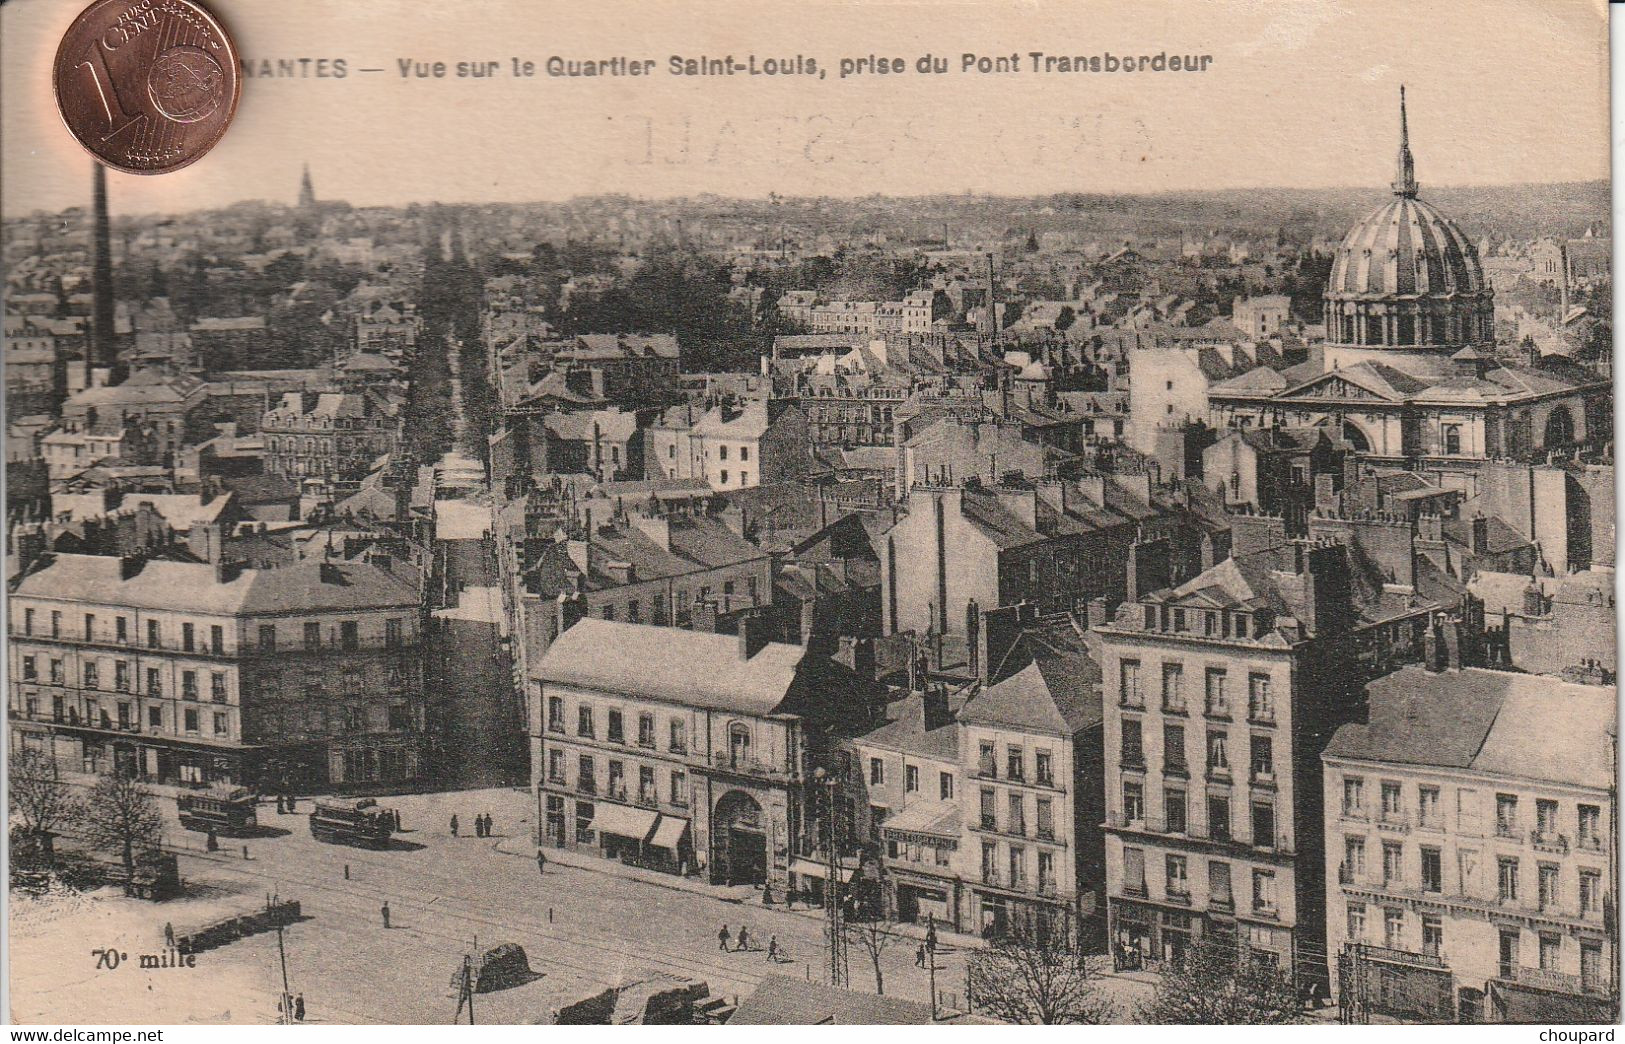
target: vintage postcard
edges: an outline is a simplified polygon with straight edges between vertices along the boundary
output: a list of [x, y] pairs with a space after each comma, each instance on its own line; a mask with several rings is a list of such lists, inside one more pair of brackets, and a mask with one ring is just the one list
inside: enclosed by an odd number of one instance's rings
[[558, 0], [12, 0], [0, 8], [0, 250], [4, 257], [6, 1020], [23, 1025], [145, 1027], [472, 1025], [1094, 1024], [1130, 1036], [1156, 1024], [1613, 1024], [1619, 1017], [1613, 313], [1608, 14], [1601, 0], [1167, 0], [1163, 2]]

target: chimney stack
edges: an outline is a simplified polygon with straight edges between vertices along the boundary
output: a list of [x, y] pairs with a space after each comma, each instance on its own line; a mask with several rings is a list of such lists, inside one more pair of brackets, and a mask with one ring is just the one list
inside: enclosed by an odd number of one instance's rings
[[739, 657], [741, 661], [749, 661], [769, 643], [767, 623], [753, 610], [743, 613], [738, 622], [738, 637]]
[[923, 695], [924, 728], [929, 731], [951, 724], [953, 719], [949, 708], [948, 691], [944, 684], [927, 685]]

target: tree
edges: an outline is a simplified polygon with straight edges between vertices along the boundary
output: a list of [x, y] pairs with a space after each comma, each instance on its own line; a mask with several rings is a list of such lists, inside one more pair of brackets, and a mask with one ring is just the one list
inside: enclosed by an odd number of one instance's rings
[[1140, 1010], [1141, 1021], [1154, 1024], [1215, 1025], [1273, 1025], [1299, 1023], [1305, 1020], [1304, 1008], [1290, 975], [1255, 952], [1219, 940], [1205, 939], [1180, 957], [1163, 963], [1152, 1000]]
[[63, 823], [75, 817], [76, 805], [66, 784], [57, 778], [51, 759], [44, 752], [31, 748], [23, 748], [14, 752], [11, 759], [9, 778], [10, 809], [19, 818], [22, 832], [39, 836], [55, 834]]
[[884, 994], [883, 955], [904, 937], [895, 932], [895, 925], [879, 918], [861, 922], [848, 921], [844, 926], [850, 945], [855, 945], [870, 959], [874, 974], [877, 994]]
[[132, 891], [137, 857], [157, 848], [161, 842], [163, 817], [151, 792], [131, 776], [116, 774], [102, 777], [92, 789], [83, 808], [82, 822], [87, 840], [98, 849], [118, 850], [125, 870], [127, 895]]
[[971, 953], [968, 958], [968, 991], [973, 1009], [1012, 1023], [1052, 1025], [1076, 1024], [1093, 1025], [1111, 1023], [1115, 1009], [1099, 988], [1103, 973], [1099, 959], [1084, 952], [1075, 918], [1067, 913], [1021, 918], [993, 939], [988, 948]]

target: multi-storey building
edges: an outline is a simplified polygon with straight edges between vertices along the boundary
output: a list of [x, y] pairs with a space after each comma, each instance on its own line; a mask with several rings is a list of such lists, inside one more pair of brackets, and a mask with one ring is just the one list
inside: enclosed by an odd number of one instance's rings
[[747, 617], [734, 636], [589, 619], [579, 620], [555, 640], [535, 670], [541, 682], [532, 692], [531, 771], [541, 827], [537, 844], [579, 849], [679, 872], [704, 871], [713, 882], [762, 885], [783, 896], [825, 818], [819, 812], [827, 772], [815, 776], [814, 768], [832, 766], [827, 740], [833, 730], [864, 727], [877, 719], [885, 705], [883, 689], [830, 658], [762, 639], [761, 622]]
[[1369, 720], [1342, 726], [1325, 753], [1326, 933], [1336, 993], [1345, 1014], [1366, 1022], [1374, 1016], [1419, 1021], [1614, 1022], [1618, 1012], [1614, 779], [1615, 689], [1541, 677], [1476, 669], [1440, 670], [1404, 669], [1368, 685]]
[[17, 584], [9, 603], [8, 673], [13, 742], [48, 751], [62, 772], [127, 772], [163, 782], [285, 782], [308, 785], [410, 780], [422, 775], [423, 692], [419, 654], [419, 578], [406, 567], [324, 562], [255, 570], [228, 565], [66, 554], [46, 557]]
[[278, 405], [264, 412], [259, 427], [266, 444], [265, 466], [268, 473], [296, 478], [312, 478], [330, 481], [361, 477], [378, 457], [396, 451], [400, 429], [397, 409], [373, 393], [287, 392]]
[[1285, 541], [1277, 548], [1226, 560], [1178, 587], [1123, 604], [1110, 625], [1099, 628], [1104, 686], [1109, 916], [1114, 950], [1121, 962], [1150, 963], [1177, 957], [1204, 935], [1249, 947], [1312, 986], [1325, 983], [1320, 758], [1333, 729], [1356, 713], [1363, 656], [1375, 663], [1413, 651], [1436, 604], [1409, 587], [1370, 588], [1343, 545]]

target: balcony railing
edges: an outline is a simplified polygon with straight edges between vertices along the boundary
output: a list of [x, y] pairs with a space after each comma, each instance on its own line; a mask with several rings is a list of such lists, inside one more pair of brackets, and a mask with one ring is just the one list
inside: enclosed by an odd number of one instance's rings
[[1499, 839], [1509, 840], [1521, 843], [1525, 840], [1525, 833], [1508, 824], [1497, 823], [1496, 827], [1495, 836]]
[[1575, 846], [1578, 850], [1587, 851], [1598, 852], [1602, 851], [1603, 846], [1601, 837], [1597, 835], [1588, 835], [1582, 834], [1576, 839]]
[[1567, 854], [1569, 847], [1568, 838], [1560, 833], [1537, 831], [1533, 834], [1533, 847], [1541, 851], [1559, 854]]
[[992, 868], [983, 867], [981, 874], [981, 879], [984, 884], [998, 886], [1002, 886], [1002, 876], [999, 870]]
[[1384, 946], [1368, 944], [1351, 944], [1351, 948], [1357, 955], [1390, 962], [1426, 968], [1444, 969], [1446, 965], [1440, 956], [1412, 952]]
[[1402, 834], [1410, 832], [1411, 826], [1408, 818], [1401, 813], [1385, 812], [1378, 816], [1376, 824], [1379, 831]]
[[798, 778], [796, 772], [781, 765], [771, 765], [746, 755], [737, 755], [728, 751], [718, 751], [711, 756], [709, 763], [714, 768], [757, 777], [778, 780], [787, 780]]
[[1550, 991], [1578, 995], [1608, 996], [1607, 987], [1601, 983], [1586, 983], [1580, 976], [1544, 969], [1516, 965], [1510, 966], [1502, 965], [1500, 978], [1517, 984]]
[[1176, 891], [1172, 888], [1167, 891], [1166, 898], [1169, 902], [1181, 905], [1190, 905], [1192, 901], [1190, 892], [1188, 890]]

